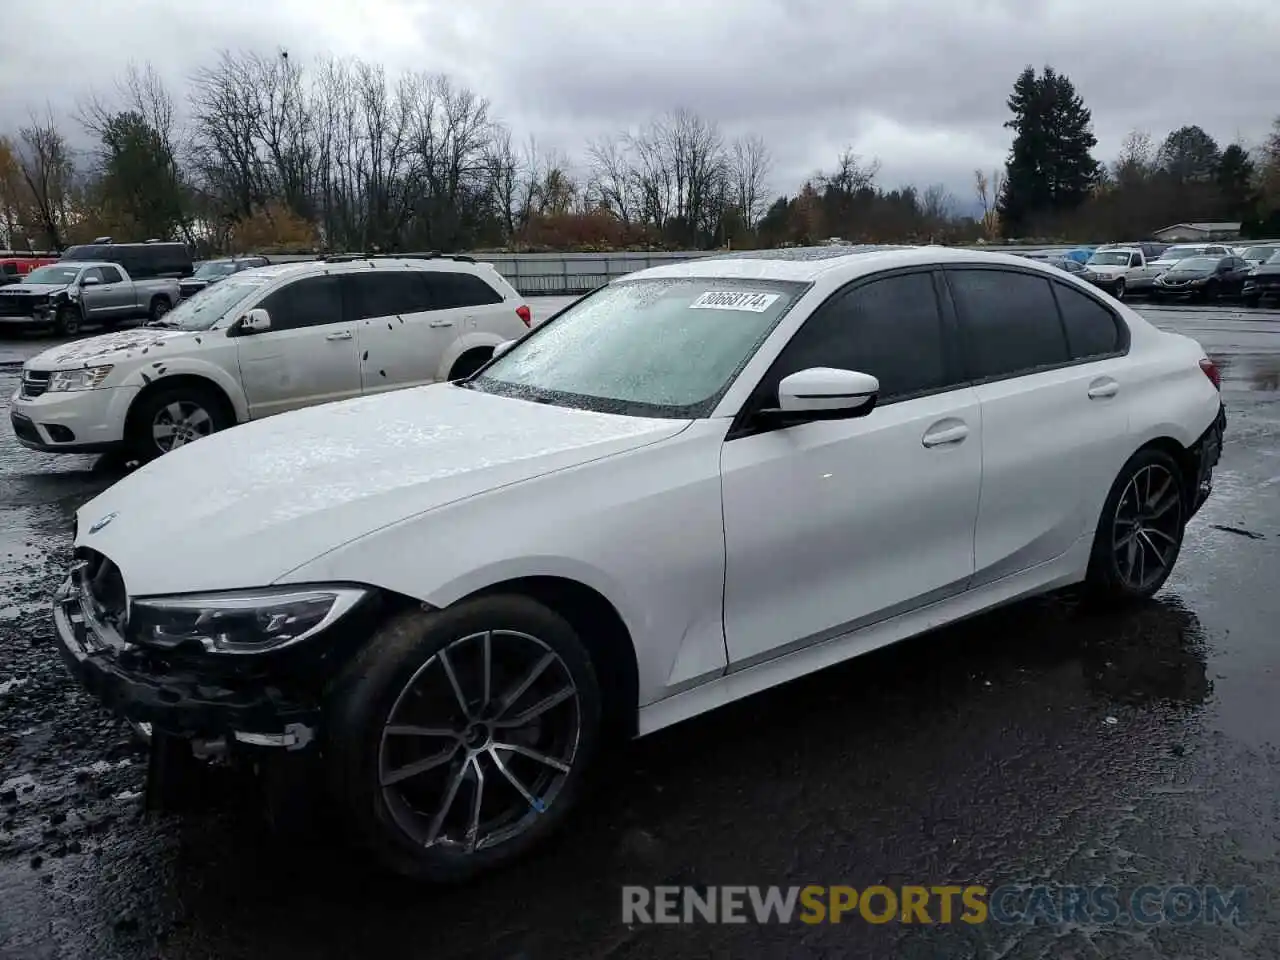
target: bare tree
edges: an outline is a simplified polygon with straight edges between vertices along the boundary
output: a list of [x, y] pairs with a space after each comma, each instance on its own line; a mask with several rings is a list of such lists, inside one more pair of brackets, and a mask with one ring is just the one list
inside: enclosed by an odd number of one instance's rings
[[740, 212], [748, 228], [754, 229], [765, 212], [769, 203], [767, 181], [772, 169], [772, 160], [767, 146], [760, 136], [752, 134], [737, 138], [733, 141], [730, 158], [730, 200]]
[[1004, 182], [1004, 173], [997, 167], [988, 175], [981, 169], [974, 170], [975, 189], [982, 211], [982, 223], [983, 235], [988, 239], [993, 239], [998, 236], [999, 229], [997, 209]]
[[1148, 179], [1156, 168], [1157, 151], [1151, 135], [1145, 131], [1135, 130], [1127, 134], [1122, 144], [1120, 153], [1112, 168], [1113, 178], [1119, 186], [1129, 186]]
[[513, 146], [511, 132], [504, 127], [495, 130], [486, 151], [486, 185], [494, 216], [500, 221], [506, 242], [510, 241], [520, 227], [523, 212], [519, 205], [521, 200], [521, 189], [526, 179], [521, 157]]
[[943, 184], [933, 184], [926, 189], [920, 202], [921, 216], [930, 228], [936, 228], [953, 217], [955, 206], [955, 200]]
[[638, 205], [636, 195], [638, 182], [626, 141], [622, 137], [606, 136], [589, 142], [586, 149], [589, 171], [588, 188], [595, 201], [611, 213], [624, 224], [630, 224], [636, 216]]
[[45, 233], [51, 249], [62, 249], [69, 220], [68, 201], [73, 172], [73, 165], [67, 143], [49, 110], [43, 119], [33, 114], [28, 125], [20, 128], [16, 153], [19, 170], [26, 185], [41, 226]]

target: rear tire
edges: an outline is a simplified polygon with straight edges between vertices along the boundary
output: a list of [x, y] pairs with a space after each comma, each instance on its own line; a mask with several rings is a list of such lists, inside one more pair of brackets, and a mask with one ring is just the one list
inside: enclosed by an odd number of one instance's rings
[[334, 794], [359, 839], [386, 869], [413, 879], [442, 883], [458, 882], [512, 862], [561, 828], [581, 789], [601, 738], [601, 694], [588, 652], [572, 627], [558, 614], [528, 597], [494, 594], [431, 613], [415, 610], [392, 617], [371, 639], [336, 682], [326, 709], [326, 751]]
[[493, 349], [474, 349], [466, 352], [456, 360], [448, 375], [448, 380], [452, 382], [469, 377], [487, 363], [492, 357]]
[[1188, 512], [1188, 494], [1184, 474], [1175, 459], [1163, 450], [1147, 448], [1137, 452], [1123, 467], [1113, 485], [1102, 510], [1095, 535], [1086, 582], [1090, 596], [1109, 603], [1149, 599], [1163, 586], [1179, 558]]

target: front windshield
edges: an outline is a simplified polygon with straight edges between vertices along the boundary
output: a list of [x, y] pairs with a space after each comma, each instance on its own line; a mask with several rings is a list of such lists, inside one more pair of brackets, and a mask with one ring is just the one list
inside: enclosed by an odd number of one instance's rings
[[1207, 257], [1191, 257], [1179, 261], [1175, 267], [1176, 272], [1200, 272], [1214, 269], [1219, 261], [1217, 258]]
[[1253, 246], [1246, 249], [1241, 255], [1242, 259], [1261, 262], [1266, 261], [1271, 258], [1280, 251], [1280, 246], [1274, 245], [1266, 245], [1264, 246]]
[[1130, 253], [1122, 251], [1114, 252], [1099, 252], [1094, 254], [1087, 263], [1092, 265], [1123, 266], [1127, 266], [1130, 259]]
[[1164, 251], [1160, 257], [1161, 260], [1170, 261], [1176, 261], [1203, 254], [1206, 248], [1202, 246], [1173, 246]]
[[270, 278], [254, 276], [246, 273], [204, 289], [185, 300], [154, 324], [161, 327], [189, 330], [206, 330], [211, 328], [217, 321], [230, 312], [241, 302], [264, 286]]
[[65, 265], [47, 265], [34, 269], [23, 278], [22, 283], [31, 284], [53, 284], [64, 285], [73, 283], [83, 268], [78, 264], [73, 266]]
[[728, 386], [785, 313], [807, 289], [808, 284], [764, 280], [683, 278], [626, 281], [611, 285], [573, 305], [510, 350], [467, 385], [475, 389], [533, 401], [634, 416], [693, 418], [707, 416]]
[[203, 264], [194, 272], [193, 277], [201, 279], [210, 279], [227, 276], [235, 272], [234, 264], [227, 262], [211, 262]]

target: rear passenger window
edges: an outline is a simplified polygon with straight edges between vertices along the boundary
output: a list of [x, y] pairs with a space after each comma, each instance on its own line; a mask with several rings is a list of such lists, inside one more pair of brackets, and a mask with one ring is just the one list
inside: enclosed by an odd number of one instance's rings
[[348, 274], [345, 278], [350, 285], [354, 315], [356, 319], [380, 318], [429, 311], [431, 307], [429, 291], [421, 272], [375, 272], [366, 274]]
[[435, 309], [461, 308], [500, 303], [504, 300], [501, 295], [479, 277], [470, 274], [452, 273], [432, 271], [423, 274], [429, 286]]
[[268, 311], [271, 321], [271, 329], [275, 331], [338, 323], [343, 319], [342, 299], [337, 277], [321, 276], [298, 280], [270, 294], [259, 306]]
[[826, 366], [872, 374], [880, 380], [879, 402], [883, 403], [947, 387], [949, 381], [943, 329], [931, 273], [926, 272], [883, 278], [857, 287], [833, 300], [806, 322], [783, 351], [771, 374], [767, 387], [776, 396], [777, 383], [784, 377], [809, 367]]
[[1068, 346], [1072, 359], [1082, 359], [1106, 356], [1119, 352], [1121, 348], [1120, 330], [1116, 319], [1110, 310], [1091, 297], [1064, 284], [1054, 284], [1053, 288], [1067, 337]]
[[1011, 271], [995, 270], [950, 269], [945, 272], [963, 324], [966, 363], [971, 376], [978, 380], [1012, 376], [1068, 362], [1069, 357], [1066, 340], [1048, 279]]

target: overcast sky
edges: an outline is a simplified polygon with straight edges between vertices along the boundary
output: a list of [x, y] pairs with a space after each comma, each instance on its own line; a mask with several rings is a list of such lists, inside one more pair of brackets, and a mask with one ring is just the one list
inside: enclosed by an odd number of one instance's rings
[[1070, 76], [1093, 112], [1099, 159], [1110, 161], [1129, 129], [1147, 129], [1158, 141], [1172, 128], [1196, 122], [1224, 143], [1261, 141], [1280, 105], [1276, 42], [1280, 35], [1280, 0], [1127, 0], [1115, 4], [1068, 0], [637, 0], [255, 0], [112, 0], [60, 5], [7, 0], [0, 30], [0, 129], [15, 127], [34, 108], [66, 113], [90, 90], [108, 91], [129, 60], [149, 60], [179, 91], [194, 69], [225, 48], [272, 52], [284, 46], [296, 63], [321, 54], [355, 55], [395, 70], [446, 72], [490, 99], [496, 112], [517, 134], [578, 155], [587, 137], [640, 124], [666, 109], [683, 105], [719, 122], [726, 133], [756, 132], [766, 137], [774, 156], [773, 188], [787, 193], [849, 145], [864, 156], [880, 158], [882, 185], [945, 183], [967, 207], [974, 168], [1000, 165], [1008, 148], [1006, 96], [1022, 66], [1051, 64]]

